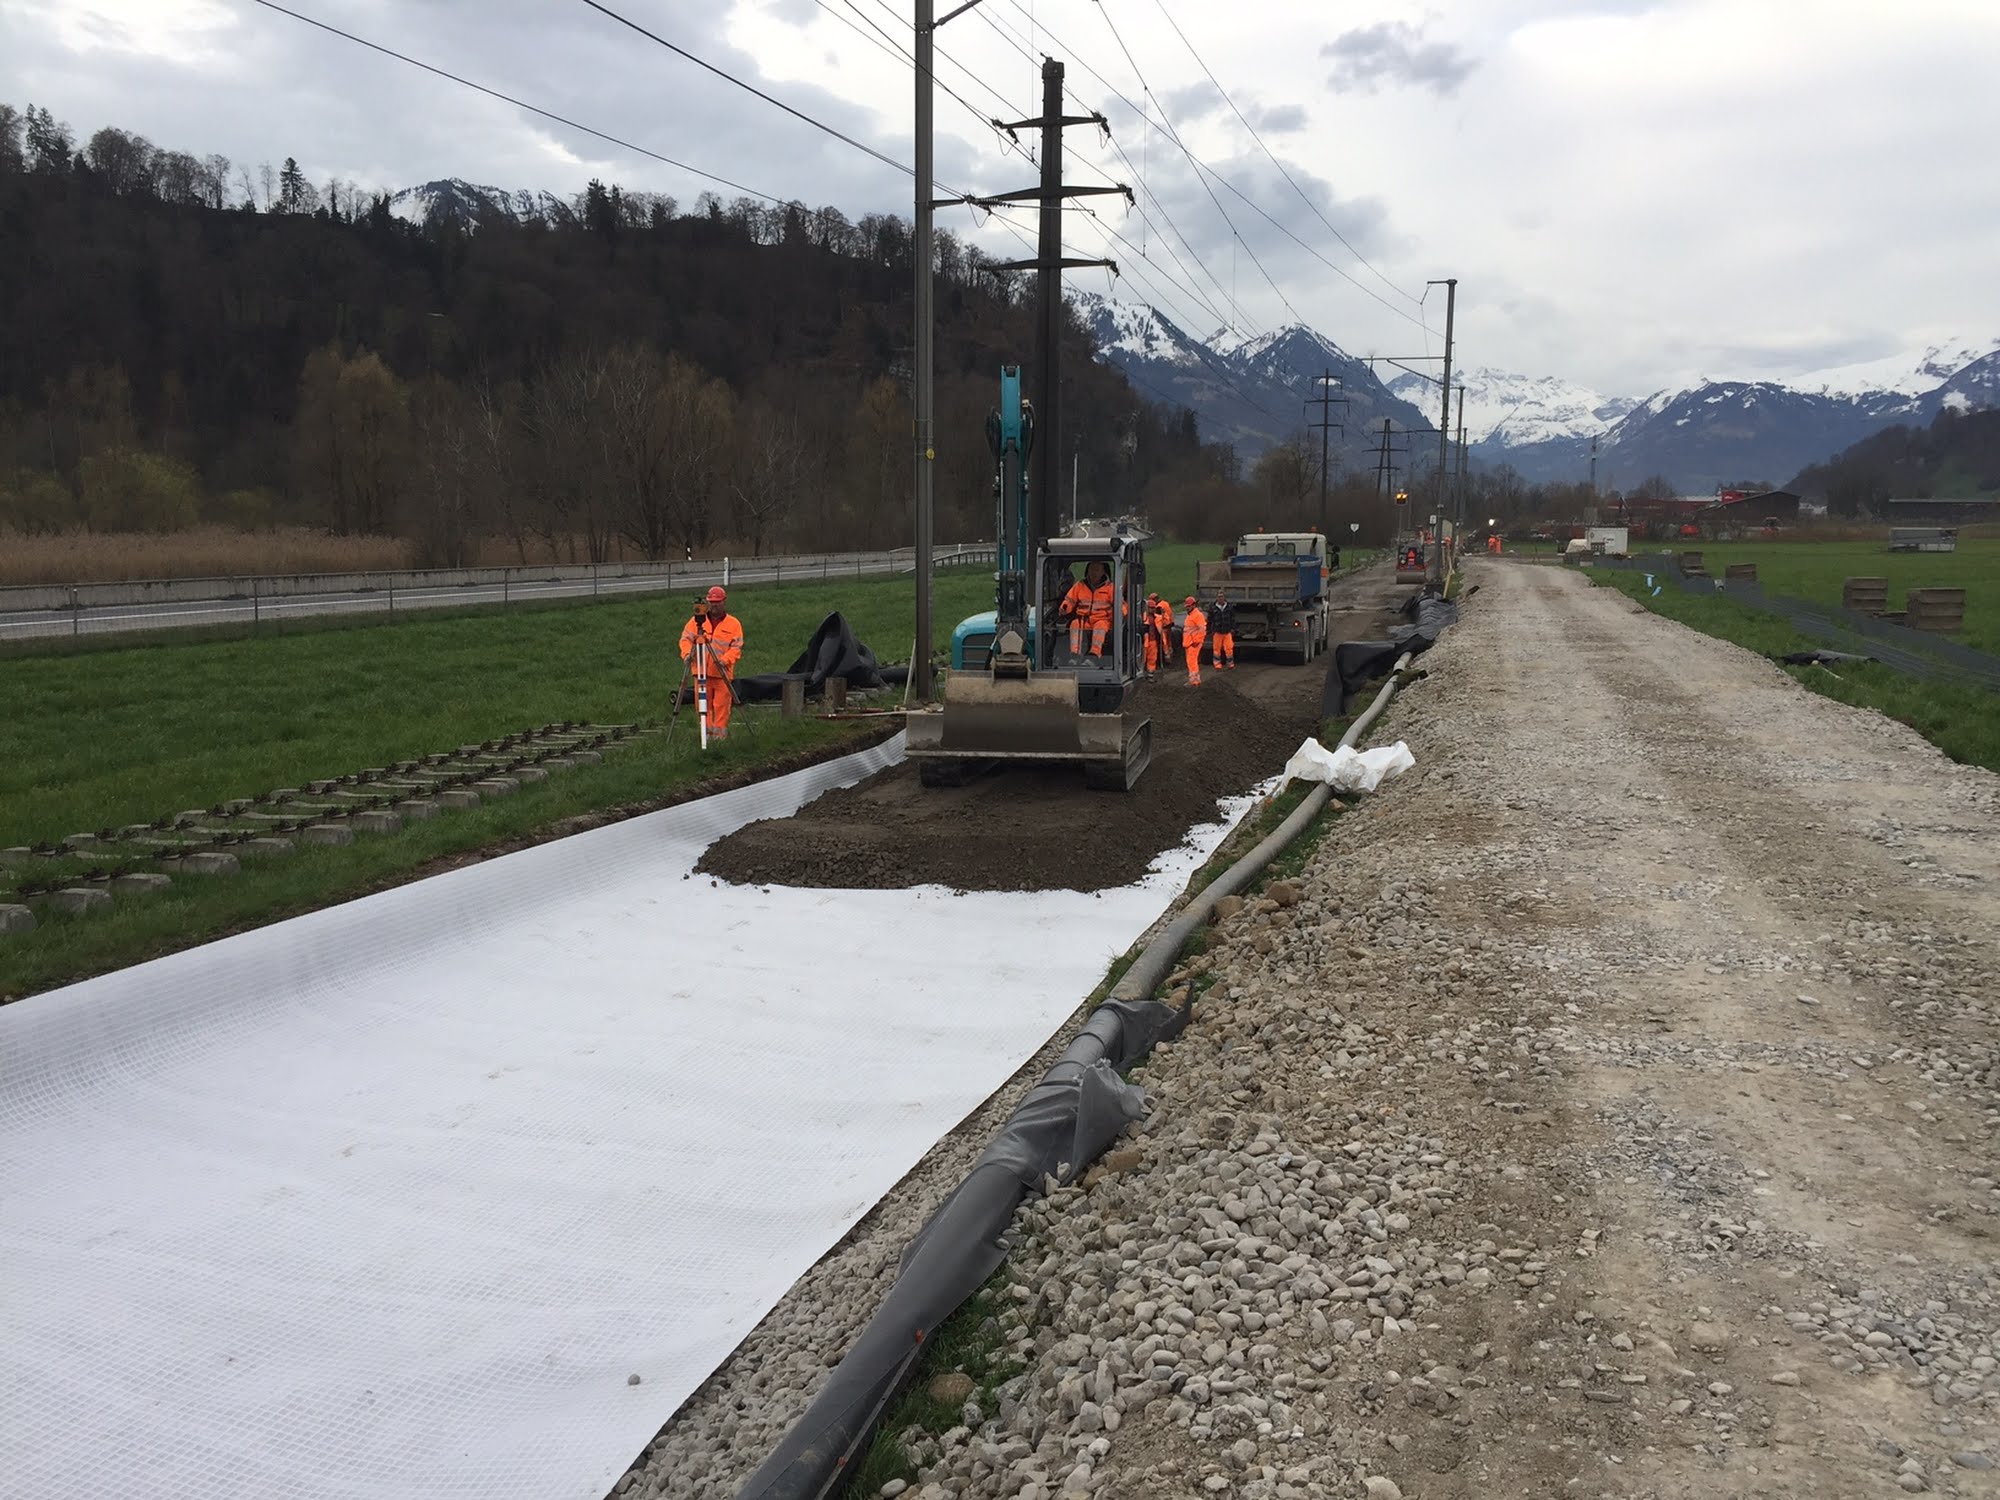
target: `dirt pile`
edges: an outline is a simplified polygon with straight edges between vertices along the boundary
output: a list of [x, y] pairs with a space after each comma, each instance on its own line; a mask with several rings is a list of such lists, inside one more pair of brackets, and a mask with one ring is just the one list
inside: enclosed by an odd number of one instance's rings
[[1137, 881], [1160, 853], [1180, 845], [1188, 828], [1213, 818], [1219, 798], [1240, 794], [1276, 773], [1303, 738], [1315, 731], [1323, 675], [1317, 664], [1310, 668], [1251, 665], [1226, 673], [1211, 672], [1197, 689], [1174, 677], [1143, 687], [1130, 709], [1153, 720], [1154, 761], [1133, 793], [1090, 791], [1075, 766], [1017, 767], [993, 771], [959, 788], [923, 788], [914, 765], [904, 764], [858, 786], [828, 794], [790, 818], [754, 823], [710, 847], [697, 869], [735, 883], [831, 888], [901, 888], [934, 883], [962, 890], [1102, 889]]

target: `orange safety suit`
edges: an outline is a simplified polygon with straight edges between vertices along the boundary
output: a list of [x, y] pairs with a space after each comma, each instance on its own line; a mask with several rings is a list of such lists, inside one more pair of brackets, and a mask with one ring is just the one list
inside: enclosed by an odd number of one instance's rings
[[1073, 583], [1062, 601], [1062, 611], [1070, 620], [1070, 648], [1073, 658], [1083, 655], [1086, 631], [1089, 637], [1089, 653], [1101, 657], [1112, 626], [1116, 595], [1115, 587], [1108, 576], [1103, 583], [1093, 586], [1086, 580]]
[[1198, 685], [1200, 681], [1200, 658], [1202, 649], [1207, 637], [1207, 619], [1203, 611], [1197, 605], [1188, 608], [1182, 621], [1182, 645], [1184, 649], [1190, 685]]
[[1170, 648], [1172, 620], [1172, 608], [1164, 599], [1154, 596], [1148, 600], [1143, 618], [1145, 667], [1149, 675], [1156, 673], [1166, 662]]
[[698, 707], [705, 707], [709, 738], [725, 740], [734, 699], [733, 678], [744, 647], [744, 632], [740, 621], [728, 612], [713, 620], [706, 611], [699, 611], [686, 624], [680, 638], [680, 654], [694, 677]]

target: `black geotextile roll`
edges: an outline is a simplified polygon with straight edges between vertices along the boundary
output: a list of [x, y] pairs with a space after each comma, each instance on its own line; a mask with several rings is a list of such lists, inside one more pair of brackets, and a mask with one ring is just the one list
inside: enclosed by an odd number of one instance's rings
[[1404, 653], [1419, 654], [1433, 645], [1446, 627], [1457, 622], [1458, 604], [1436, 595], [1426, 593], [1413, 595], [1402, 610], [1412, 623], [1393, 628], [1386, 640], [1345, 642], [1333, 647], [1328, 683], [1322, 702], [1324, 717], [1334, 717], [1344, 711], [1346, 699], [1363, 684], [1386, 673]]
[[734, 684], [739, 702], [774, 701], [782, 696], [783, 686], [788, 680], [804, 680], [808, 697], [820, 694], [828, 677], [844, 677], [853, 690], [901, 684], [907, 677], [907, 668], [883, 668], [870, 648], [858, 640], [843, 614], [834, 611], [821, 622], [803, 652], [786, 671], [739, 678]]
[[1186, 1023], [1185, 1012], [1149, 999], [1141, 1002], [1107, 1001], [1093, 1011], [1081, 1032], [1018, 1106], [958, 1188], [942, 1204], [904, 1252], [896, 1281], [877, 1311], [798, 1422], [739, 1493], [739, 1500], [818, 1500], [836, 1487], [920, 1355], [924, 1340], [1005, 1261], [1004, 1236], [1022, 1199], [1048, 1175], [1067, 1182], [1144, 1112], [1144, 1091], [1120, 1076]]

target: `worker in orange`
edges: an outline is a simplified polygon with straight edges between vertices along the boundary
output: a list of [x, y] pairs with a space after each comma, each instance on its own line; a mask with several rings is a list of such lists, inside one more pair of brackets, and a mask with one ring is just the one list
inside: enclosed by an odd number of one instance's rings
[[1086, 566], [1084, 580], [1072, 585], [1062, 601], [1061, 613], [1070, 620], [1070, 652], [1073, 659], [1082, 659], [1087, 636], [1089, 655], [1101, 658], [1112, 627], [1115, 603], [1115, 591], [1107, 564], [1100, 560], [1093, 560]]
[[739, 620], [727, 611], [727, 596], [722, 586], [711, 587], [680, 635], [680, 653], [695, 681], [698, 706], [703, 708], [710, 739], [725, 740], [734, 699], [733, 678], [744, 647], [744, 630]]
[[1206, 615], [1208, 625], [1211, 661], [1217, 669], [1232, 668], [1236, 665], [1234, 651], [1234, 605], [1228, 602], [1225, 594], [1219, 590]]
[[1491, 534], [1488, 539], [1487, 545], [1489, 553], [1493, 555], [1500, 555], [1502, 548], [1502, 540], [1498, 534]]
[[1145, 662], [1148, 677], [1155, 677], [1160, 669], [1169, 659], [1171, 647], [1172, 608], [1157, 592], [1149, 593], [1142, 625], [1145, 639]]
[[1184, 603], [1184, 612], [1181, 628], [1181, 639], [1184, 650], [1190, 686], [1200, 682], [1200, 657], [1208, 632], [1207, 617], [1201, 609], [1196, 596], [1187, 596]]

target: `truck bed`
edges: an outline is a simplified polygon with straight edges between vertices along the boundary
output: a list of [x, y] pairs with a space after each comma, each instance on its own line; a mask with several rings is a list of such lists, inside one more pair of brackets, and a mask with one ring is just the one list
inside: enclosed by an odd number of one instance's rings
[[1287, 604], [1318, 599], [1322, 592], [1321, 564], [1317, 558], [1285, 558], [1268, 561], [1202, 561], [1197, 563], [1197, 592], [1210, 599], [1220, 590], [1236, 603]]

